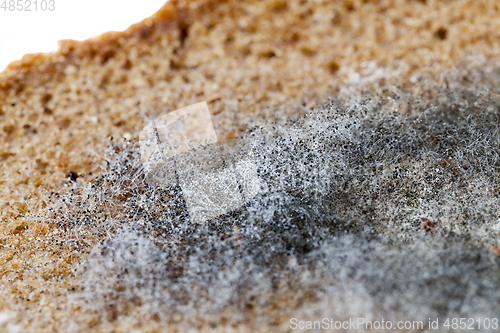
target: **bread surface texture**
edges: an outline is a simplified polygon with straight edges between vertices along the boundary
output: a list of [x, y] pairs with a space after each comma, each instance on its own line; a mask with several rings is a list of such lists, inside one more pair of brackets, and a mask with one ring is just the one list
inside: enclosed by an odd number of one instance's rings
[[[389, 312], [391, 300], [377, 298], [376, 292], [357, 283], [346, 282], [347, 293], [332, 292], [333, 299], [325, 302], [320, 291], [329, 296], [328, 281], [317, 276], [332, 272], [309, 267], [308, 254], [315, 246], [286, 234], [276, 257], [254, 254], [247, 219], [260, 228], [267, 215], [252, 219], [240, 211], [191, 230], [176, 189], [160, 192], [145, 184], [137, 148], [140, 131], [155, 117], [195, 103], [207, 101], [219, 139], [243, 139], [258, 131], [264, 147], [263, 156], [278, 148], [285, 162], [300, 158], [273, 144], [288, 136], [288, 120], [296, 121], [322, 109], [366, 107], [376, 123], [377, 113], [414, 120], [438, 107], [451, 117], [439, 118], [438, 124], [449, 122], [459, 111], [484, 110], [497, 105], [497, 59], [500, 54], [500, 4], [495, 1], [378, 0], [348, 1], [301, 0], [218, 1], [212, 0], [171, 0], [152, 16], [122, 32], [108, 32], [85, 41], [61, 40], [58, 52], [26, 55], [0, 72], [0, 313], [6, 316], [0, 328], [39, 332], [67, 331], [187, 331], [288, 331], [293, 314], [312, 317], [304, 303], [322, 315], [320, 305], [334, 314], [361, 315], [376, 313], [377, 305], [401, 320], [397, 311]], [[361, 202], [375, 202], [378, 195], [390, 197], [391, 189], [371, 197], [354, 191], [356, 198], [324, 192], [321, 200], [334, 200], [336, 209], [329, 206], [336, 215], [310, 232], [342, 228], [356, 235], [367, 225], [384, 237], [408, 240], [408, 257], [418, 262], [418, 246], [427, 247], [411, 234], [415, 229], [427, 236], [437, 234], [440, 227], [461, 237], [467, 233], [456, 217], [444, 218], [451, 203], [433, 216], [428, 216], [420, 199], [440, 186], [413, 194], [408, 182], [383, 180], [388, 189], [409, 187], [396, 204], [406, 205], [397, 212], [415, 211], [415, 215], [383, 215], [381, 206], [361, 207]], [[422, 159], [393, 162], [413, 172], [441, 167], [462, 180], [448, 177], [450, 191], [467, 185], [488, 196], [481, 211], [464, 212], [463, 218], [485, 220], [485, 233], [495, 230], [496, 209], [486, 213], [499, 197], [497, 161], [485, 151], [479, 152], [492, 170], [466, 180], [467, 170], [446, 154], [424, 163]], [[495, 240], [476, 234], [471, 244], [450, 241], [474, 271], [481, 272], [470, 257], [476, 252], [497, 261]], [[266, 286], [243, 289], [241, 302], [226, 301], [208, 286], [217, 285], [223, 295], [238, 295], [232, 279], [252, 265], [265, 267], [254, 271], [245, 285], [260, 281]], [[336, 260], [347, 269], [367, 252], [384, 253], [359, 240], [344, 239], [335, 246], [345, 252], [354, 247], [364, 250]], [[214, 261], [207, 252], [195, 258], [197, 233], [217, 250]], [[445, 145], [446, 128], [430, 134], [415, 124], [429, 143]], [[278, 230], [287, 226], [279, 224], [303, 213], [287, 207], [286, 214], [276, 213]], [[170, 288], [161, 281], [172, 281], [176, 289], [164, 299], [156, 295]], [[353, 279], [371, 285], [375, 277], [352, 274]], [[341, 127], [358, 116], [345, 111], [345, 122], [329, 119]], [[345, 151], [358, 151], [332, 133], [328, 140], [341, 140]], [[488, 276], [476, 275], [479, 286], [498, 270], [492, 267]], [[174, 220], [163, 230], [154, 221]], [[275, 211], [295, 204], [286, 198]], [[459, 137], [468, 127], [460, 123], [455, 134]], [[385, 134], [401, 128], [388, 122]], [[496, 119], [489, 113], [482, 119], [492, 125]], [[351, 292], [359, 307], [348, 307]], [[394, 277], [395, 285], [403, 285], [404, 275]], [[262, 156], [262, 165], [279, 165]], [[269, 124], [268, 135], [255, 129]], [[196, 259], [207, 264], [195, 272]], [[397, 249], [388, 245], [388, 253], [397, 256]], [[220, 286], [213, 267], [220, 267]], [[182, 279], [192, 289], [182, 291]], [[403, 152], [413, 159], [414, 148]], [[437, 258], [423, 254], [429, 264]], [[316, 119], [312, 123], [317, 130], [322, 122]], [[493, 133], [489, 143], [499, 145]], [[417, 222], [426, 217], [424, 230]], [[203, 276], [213, 282], [204, 286]], [[152, 202], [141, 206], [148, 195]], [[347, 270], [339, 279], [351, 276]], [[238, 252], [244, 246], [249, 252]]]

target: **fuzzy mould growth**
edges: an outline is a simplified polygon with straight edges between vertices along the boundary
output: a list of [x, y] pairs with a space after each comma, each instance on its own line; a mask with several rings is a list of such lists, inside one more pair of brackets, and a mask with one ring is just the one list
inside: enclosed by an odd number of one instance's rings
[[[179, 331], [289, 331], [291, 317], [303, 321], [315, 321], [323, 318], [407, 321], [423, 321], [426, 330], [430, 320], [452, 318], [500, 318], [500, 156], [500, 100], [497, 94], [499, 70], [495, 67], [471, 69], [466, 82], [462, 73], [448, 72], [442, 83], [420, 78], [413, 84], [422, 88], [417, 96], [408, 88], [392, 86], [375, 90], [360, 88], [348, 97], [339, 94], [319, 104], [301, 117], [277, 122], [262, 121], [251, 124], [240, 142], [251, 148], [259, 182], [257, 194], [237, 209], [193, 224], [180, 183], [158, 184], [149, 182], [137, 142], [112, 143], [101, 175], [85, 185], [70, 182], [65, 191], [54, 193], [44, 216], [38, 217], [39, 223], [58, 224], [57, 232], [46, 246], [63, 246], [83, 254], [81, 263], [72, 269], [75, 292], [60, 296], [60, 306], [80, 315], [63, 319], [69, 332], [92, 320], [105, 331], [118, 321], [124, 328], [133, 327], [143, 318], [154, 328], [175, 328]], [[499, 331], [492, 326], [480, 332]]]

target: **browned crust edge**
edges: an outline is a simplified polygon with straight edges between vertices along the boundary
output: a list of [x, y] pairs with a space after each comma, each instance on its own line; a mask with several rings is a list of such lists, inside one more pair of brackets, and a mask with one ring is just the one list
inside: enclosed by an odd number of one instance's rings
[[144, 39], [156, 32], [177, 28], [181, 31], [186, 31], [189, 25], [186, 21], [189, 4], [190, 0], [169, 0], [159, 10], [149, 17], [137, 23], [132, 25], [124, 31], [114, 31], [106, 32], [83, 41], [79, 41], [68, 39], [59, 41], [59, 47], [55, 52], [41, 53], [30, 53], [26, 54], [19, 60], [15, 60], [9, 63], [3, 72], [0, 72], [0, 89], [5, 90], [13, 88], [15, 89], [24, 82], [32, 75], [44, 72], [55, 72], [58, 68], [63, 67], [69, 64], [74, 64], [76, 59], [92, 58], [97, 56], [105, 58], [108, 53], [118, 49], [129, 40], [135, 38]]

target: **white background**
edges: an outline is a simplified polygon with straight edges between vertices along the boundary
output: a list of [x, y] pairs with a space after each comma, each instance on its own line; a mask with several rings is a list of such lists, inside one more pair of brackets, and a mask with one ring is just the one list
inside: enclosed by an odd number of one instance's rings
[[[9, 62], [20, 59], [26, 53], [48, 52], [56, 50], [58, 40], [65, 39], [83, 40], [107, 31], [121, 31], [153, 14], [164, 4], [167, 0], [144, 0], [140, 1], [124, 0], [55, 0], [55, 11], [41, 10], [41, 1], [46, 1], [49, 8], [49, 0], [38, 0], [38, 11], [34, 11], [34, 0], [31, 0], [31, 12], [23, 11], [9, 11], [9, 0], [0, 0], [0, 6], [6, 1], [7, 10], [0, 8], [0, 71], [3, 71]], [[11, 0], [17, 3], [26, 6], [26, 0]]]

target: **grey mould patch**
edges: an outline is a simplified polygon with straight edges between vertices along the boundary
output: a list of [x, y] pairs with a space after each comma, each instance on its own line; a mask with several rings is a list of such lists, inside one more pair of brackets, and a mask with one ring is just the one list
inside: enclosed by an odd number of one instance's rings
[[[280, 125], [270, 123], [262, 127], [250, 128], [243, 140], [252, 145], [261, 185], [259, 194], [238, 210], [200, 224], [192, 224], [179, 186], [154, 187], [144, 182], [138, 150], [131, 145], [124, 146], [103, 175], [79, 194], [86, 208], [74, 211], [76, 217], [66, 225], [66, 230], [78, 230], [80, 235], [113, 232], [94, 248], [80, 275], [84, 289], [71, 300], [83, 308], [91, 306], [102, 314], [101, 322], [117, 319], [125, 323], [139, 323], [146, 314], [158, 322], [175, 325], [180, 328], [217, 329], [242, 325], [250, 330], [268, 327], [285, 330], [291, 317], [307, 320], [358, 318], [404, 320], [421, 320], [427, 325], [429, 317], [499, 318], [500, 312], [500, 261], [489, 248], [500, 243], [500, 160], [499, 101], [494, 93], [497, 73], [476, 71], [467, 77], [448, 75], [459, 83], [435, 85], [416, 98], [408, 91], [392, 89], [363, 94], [364, 99], [346, 106], [346, 101], [333, 98], [303, 117]], [[465, 80], [482, 76], [482, 90]], [[395, 109], [408, 111], [402, 117]]]

